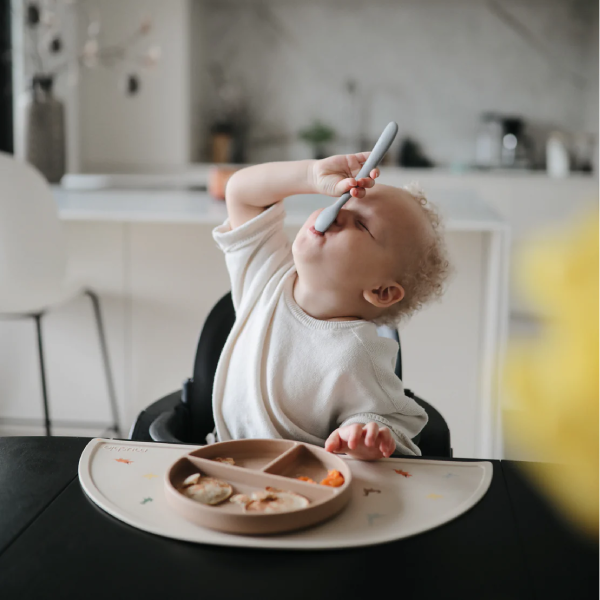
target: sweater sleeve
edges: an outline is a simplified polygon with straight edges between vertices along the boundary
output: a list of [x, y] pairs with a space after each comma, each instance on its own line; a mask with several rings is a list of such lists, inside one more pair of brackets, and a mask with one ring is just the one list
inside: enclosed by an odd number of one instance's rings
[[228, 218], [224, 223], [213, 230], [213, 238], [224, 253], [227, 267], [230, 277], [234, 308], [237, 312], [246, 297], [257, 295], [251, 292], [262, 291], [271, 277], [285, 266], [292, 266], [291, 244], [283, 229], [285, 214], [282, 202], [278, 202], [239, 227], [232, 230]]
[[373, 421], [389, 428], [396, 442], [395, 454], [414, 455], [421, 455], [420, 449], [411, 441], [423, 428], [428, 420], [427, 412], [411, 398], [405, 395], [402, 382], [395, 373], [394, 367], [398, 344], [393, 340], [378, 337], [375, 332], [369, 330], [368, 335], [360, 335], [355, 334], [363, 348], [360, 361], [354, 370], [355, 376], [354, 386], [360, 397], [361, 408], [354, 403], [343, 403], [349, 408], [341, 413], [339, 427], [357, 423], [366, 424]]

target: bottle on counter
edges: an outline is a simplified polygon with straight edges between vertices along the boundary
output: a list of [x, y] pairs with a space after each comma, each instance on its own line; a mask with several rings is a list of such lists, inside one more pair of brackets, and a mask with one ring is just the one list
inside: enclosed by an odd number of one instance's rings
[[477, 166], [481, 168], [495, 168], [500, 166], [501, 162], [501, 152], [502, 126], [498, 115], [490, 112], [487, 112], [482, 114], [476, 142], [476, 154], [475, 161]]
[[555, 177], [559, 178], [568, 176], [570, 171], [570, 161], [566, 143], [563, 135], [559, 132], [553, 132], [548, 138], [546, 145], [546, 166], [547, 172], [550, 177]]

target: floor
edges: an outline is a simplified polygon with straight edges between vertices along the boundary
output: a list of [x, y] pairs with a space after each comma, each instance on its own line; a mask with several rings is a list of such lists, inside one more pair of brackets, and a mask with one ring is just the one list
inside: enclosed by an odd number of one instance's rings
[[[52, 423], [52, 435], [57, 436], [88, 437], [116, 437], [112, 431], [108, 431], [107, 427], [88, 424], [77, 424], [73, 425], [63, 422]], [[0, 419], [0, 437], [17, 436], [41, 436], [45, 435], [45, 430], [42, 421], [36, 422], [28, 422], [12, 420], [9, 422]], [[128, 430], [123, 432], [121, 437], [127, 437]]]

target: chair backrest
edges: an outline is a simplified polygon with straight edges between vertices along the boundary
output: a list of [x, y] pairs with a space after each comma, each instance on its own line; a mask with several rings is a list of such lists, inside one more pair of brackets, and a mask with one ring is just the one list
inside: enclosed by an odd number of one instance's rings
[[193, 440], [203, 440], [214, 428], [214, 418], [212, 408], [212, 393], [215, 374], [218, 362], [223, 348], [235, 321], [235, 311], [232, 300], [230, 291], [216, 303], [207, 317], [199, 338], [195, 360], [192, 383], [187, 388], [187, 403], [191, 414]]
[[31, 165], [8, 154], [0, 152], [0, 312], [3, 312], [3, 299], [11, 295], [10, 308], [19, 303], [14, 298], [43, 294], [45, 290], [59, 289], [63, 284], [66, 272], [66, 246], [56, 204], [49, 185], [42, 175]]

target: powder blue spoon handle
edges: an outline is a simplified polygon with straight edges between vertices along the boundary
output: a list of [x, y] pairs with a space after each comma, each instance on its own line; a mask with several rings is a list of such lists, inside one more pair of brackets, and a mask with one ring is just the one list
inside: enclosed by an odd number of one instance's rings
[[[355, 178], [356, 180], [369, 176], [371, 170], [379, 164], [390, 147], [398, 131], [398, 125], [394, 122], [390, 122], [385, 128], [366, 161], [361, 169]], [[347, 192], [340, 197], [334, 204], [324, 209], [319, 215], [315, 223], [314, 227], [318, 232], [323, 233], [330, 227], [337, 217], [340, 210], [345, 203], [351, 198], [351, 194]]]

